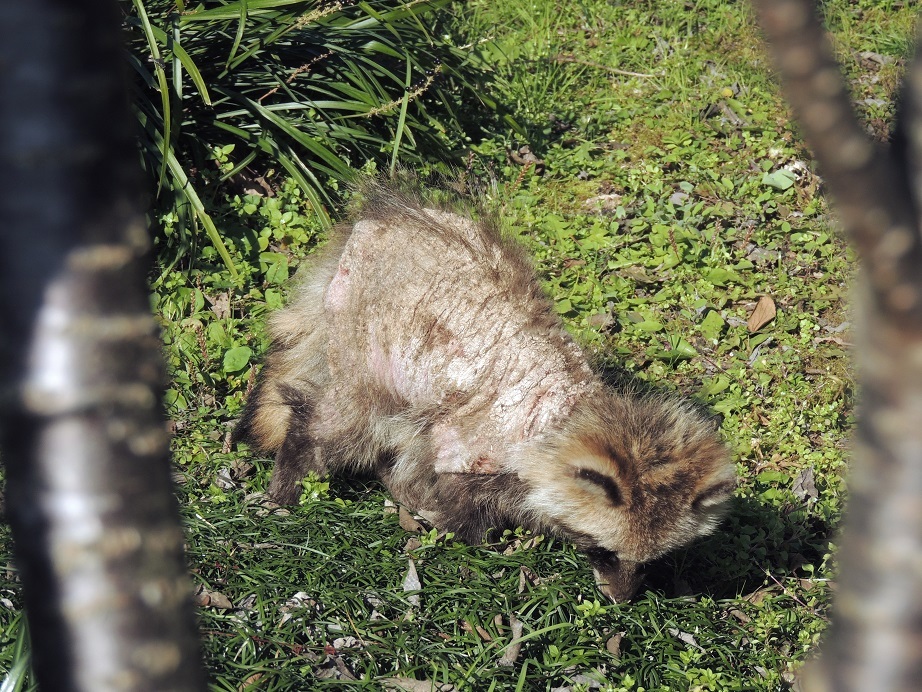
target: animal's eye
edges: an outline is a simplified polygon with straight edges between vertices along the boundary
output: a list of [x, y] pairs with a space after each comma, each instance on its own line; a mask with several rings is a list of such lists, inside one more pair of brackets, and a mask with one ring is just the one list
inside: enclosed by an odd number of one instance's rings
[[609, 476], [594, 470], [582, 468], [576, 472], [576, 476], [581, 479], [597, 485], [603, 489], [612, 505], [619, 505], [624, 501], [620, 490], [615, 480]]

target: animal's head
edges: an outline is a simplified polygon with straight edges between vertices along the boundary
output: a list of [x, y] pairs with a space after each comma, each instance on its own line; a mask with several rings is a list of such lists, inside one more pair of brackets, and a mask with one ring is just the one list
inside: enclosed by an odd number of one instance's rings
[[726, 450], [717, 437], [714, 424], [687, 402], [655, 396], [624, 396], [609, 392], [581, 403], [559, 433], [549, 440], [544, 452], [527, 465], [521, 476], [530, 483], [529, 509], [572, 540], [591, 557], [600, 585], [607, 577], [612, 588], [602, 590], [615, 599], [629, 598], [639, 585], [638, 566], [715, 530], [737, 480]]

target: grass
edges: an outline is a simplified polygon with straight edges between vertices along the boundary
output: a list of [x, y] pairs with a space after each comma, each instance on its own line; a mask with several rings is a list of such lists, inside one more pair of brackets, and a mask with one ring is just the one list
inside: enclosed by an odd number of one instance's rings
[[304, 0], [210, 1], [187, 7], [181, 0], [120, 0], [125, 17], [126, 56], [133, 76], [133, 107], [141, 125], [140, 150], [151, 190], [156, 189], [160, 209], [173, 209], [173, 236], [169, 238], [172, 256], [160, 249], [161, 260], [178, 260], [203, 231], [235, 279], [235, 265], [208, 210], [220, 182], [259, 186], [275, 169], [284, 171], [322, 218], [337, 197], [333, 183], [350, 179], [365, 162], [402, 158], [415, 163], [449, 147], [456, 120], [450, 109], [450, 97], [470, 92], [458, 70], [465, 57], [431, 33], [447, 0], [340, 2], [317, 3]]
[[[835, 233], [822, 185], [790, 123], [748, 8], [716, 0], [649, 2], [470, 1], [445, 37], [470, 49], [486, 95], [501, 107], [486, 120], [466, 114], [473, 136], [462, 179], [530, 250], [560, 315], [603, 364], [696, 398], [722, 415], [722, 431], [738, 464], [740, 484], [732, 510], [718, 534], [650, 566], [646, 591], [630, 604], [603, 604], [583, 559], [567, 543], [514, 533], [492, 548], [464, 546], [447, 536], [407, 534], [376, 483], [340, 479], [308, 481], [299, 507], [276, 509], [263, 502], [272, 462], [229, 448], [227, 438], [265, 344], [265, 315], [284, 302], [292, 268], [323, 240], [323, 225], [295, 182], [276, 182], [273, 197], [231, 191], [209, 209], [241, 275], [233, 282], [211, 245], [157, 273], [153, 301], [162, 322], [172, 382], [168, 395], [178, 487], [186, 526], [189, 564], [202, 601], [209, 593], [226, 595], [199, 609], [206, 660], [214, 690], [286, 690], [319, 687], [380, 689], [387, 678], [415, 678], [472, 690], [785, 690], [821, 640], [835, 586], [835, 538], [846, 496], [847, 447], [854, 407], [848, 298], [855, 262]], [[832, 0], [823, 6], [858, 106], [876, 137], [886, 137], [898, 77], [917, 21], [910, 3]], [[7, 672], [21, 657], [21, 602], [14, 570], [0, 570], [0, 668]], [[762, 295], [772, 297], [778, 315], [752, 332], [747, 323]], [[498, 665], [512, 638], [512, 619], [522, 623], [522, 648], [512, 666]], [[526, 146], [541, 162], [519, 165], [509, 154]], [[161, 221], [167, 234], [180, 222], [167, 214]], [[406, 580], [411, 562], [420, 580], [417, 588]]]

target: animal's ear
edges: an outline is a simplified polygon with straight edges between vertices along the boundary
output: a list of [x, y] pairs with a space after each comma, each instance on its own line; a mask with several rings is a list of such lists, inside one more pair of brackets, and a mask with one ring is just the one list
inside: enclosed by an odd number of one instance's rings
[[618, 506], [624, 503], [624, 496], [618, 480], [614, 477], [608, 474], [589, 466], [578, 466], [574, 471], [574, 477], [582, 486], [591, 492], [602, 494], [612, 506]]

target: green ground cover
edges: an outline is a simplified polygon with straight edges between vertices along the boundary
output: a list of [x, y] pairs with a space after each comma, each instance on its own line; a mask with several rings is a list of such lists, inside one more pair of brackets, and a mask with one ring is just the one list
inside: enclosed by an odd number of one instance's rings
[[[154, 277], [153, 304], [163, 326], [171, 382], [168, 396], [177, 482], [213, 690], [288, 690], [320, 687], [380, 689], [387, 678], [414, 678], [457, 690], [785, 690], [821, 639], [835, 587], [835, 540], [844, 507], [848, 441], [854, 414], [849, 287], [855, 269], [852, 255], [837, 237], [821, 182], [788, 117], [748, 5], [713, 0], [648, 2], [476, 0], [454, 6], [456, 17], [439, 30], [466, 55], [493, 110], [470, 103], [458, 107], [468, 137], [454, 136], [455, 176], [530, 249], [560, 315], [603, 365], [624, 368], [637, 377], [697, 398], [722, 415], [722, 434], [733, 451], [741, 481], [731, 510], [719, 533], [650, 566], [646, 590], [628, 605], [603, 603], [583, 558], [562, 541], [511, 533], [498, 547], [469, 547], [433, 532], [409, 533], [378, 484], [338, 479], [308, 481], [298, 507], [274, 508], [263, 497], [272, 463], [230, 446], [228, 437], [265, 349], [265, 315], [284, 303], [295, 266], [324, 240], [322, 222], [296, 182], [265, 172], [272, 196], [246, 185], [226, 188], [209, 209], [242, 279], [233, 281], [211, 244], [160, 268]], [[832, 0], [823, 7], [858, 108], [875, 138], [886, 140], [901, 66], [911, 48], [917, 13], [910, 2]], [[0, 671], [21, 659], [22, 632], [16, 574], [9, 566], [0, 573]], [[232, 171], [237, 150], [228, 146], [217, 153], [217, 166]], [[508, 663], [515, 621], [522, 624], [521, 649]], [[168, 212], [161, 220], [167, 240], [180, 220]], [[0, 547], [10, 559], [6, 529]]]

